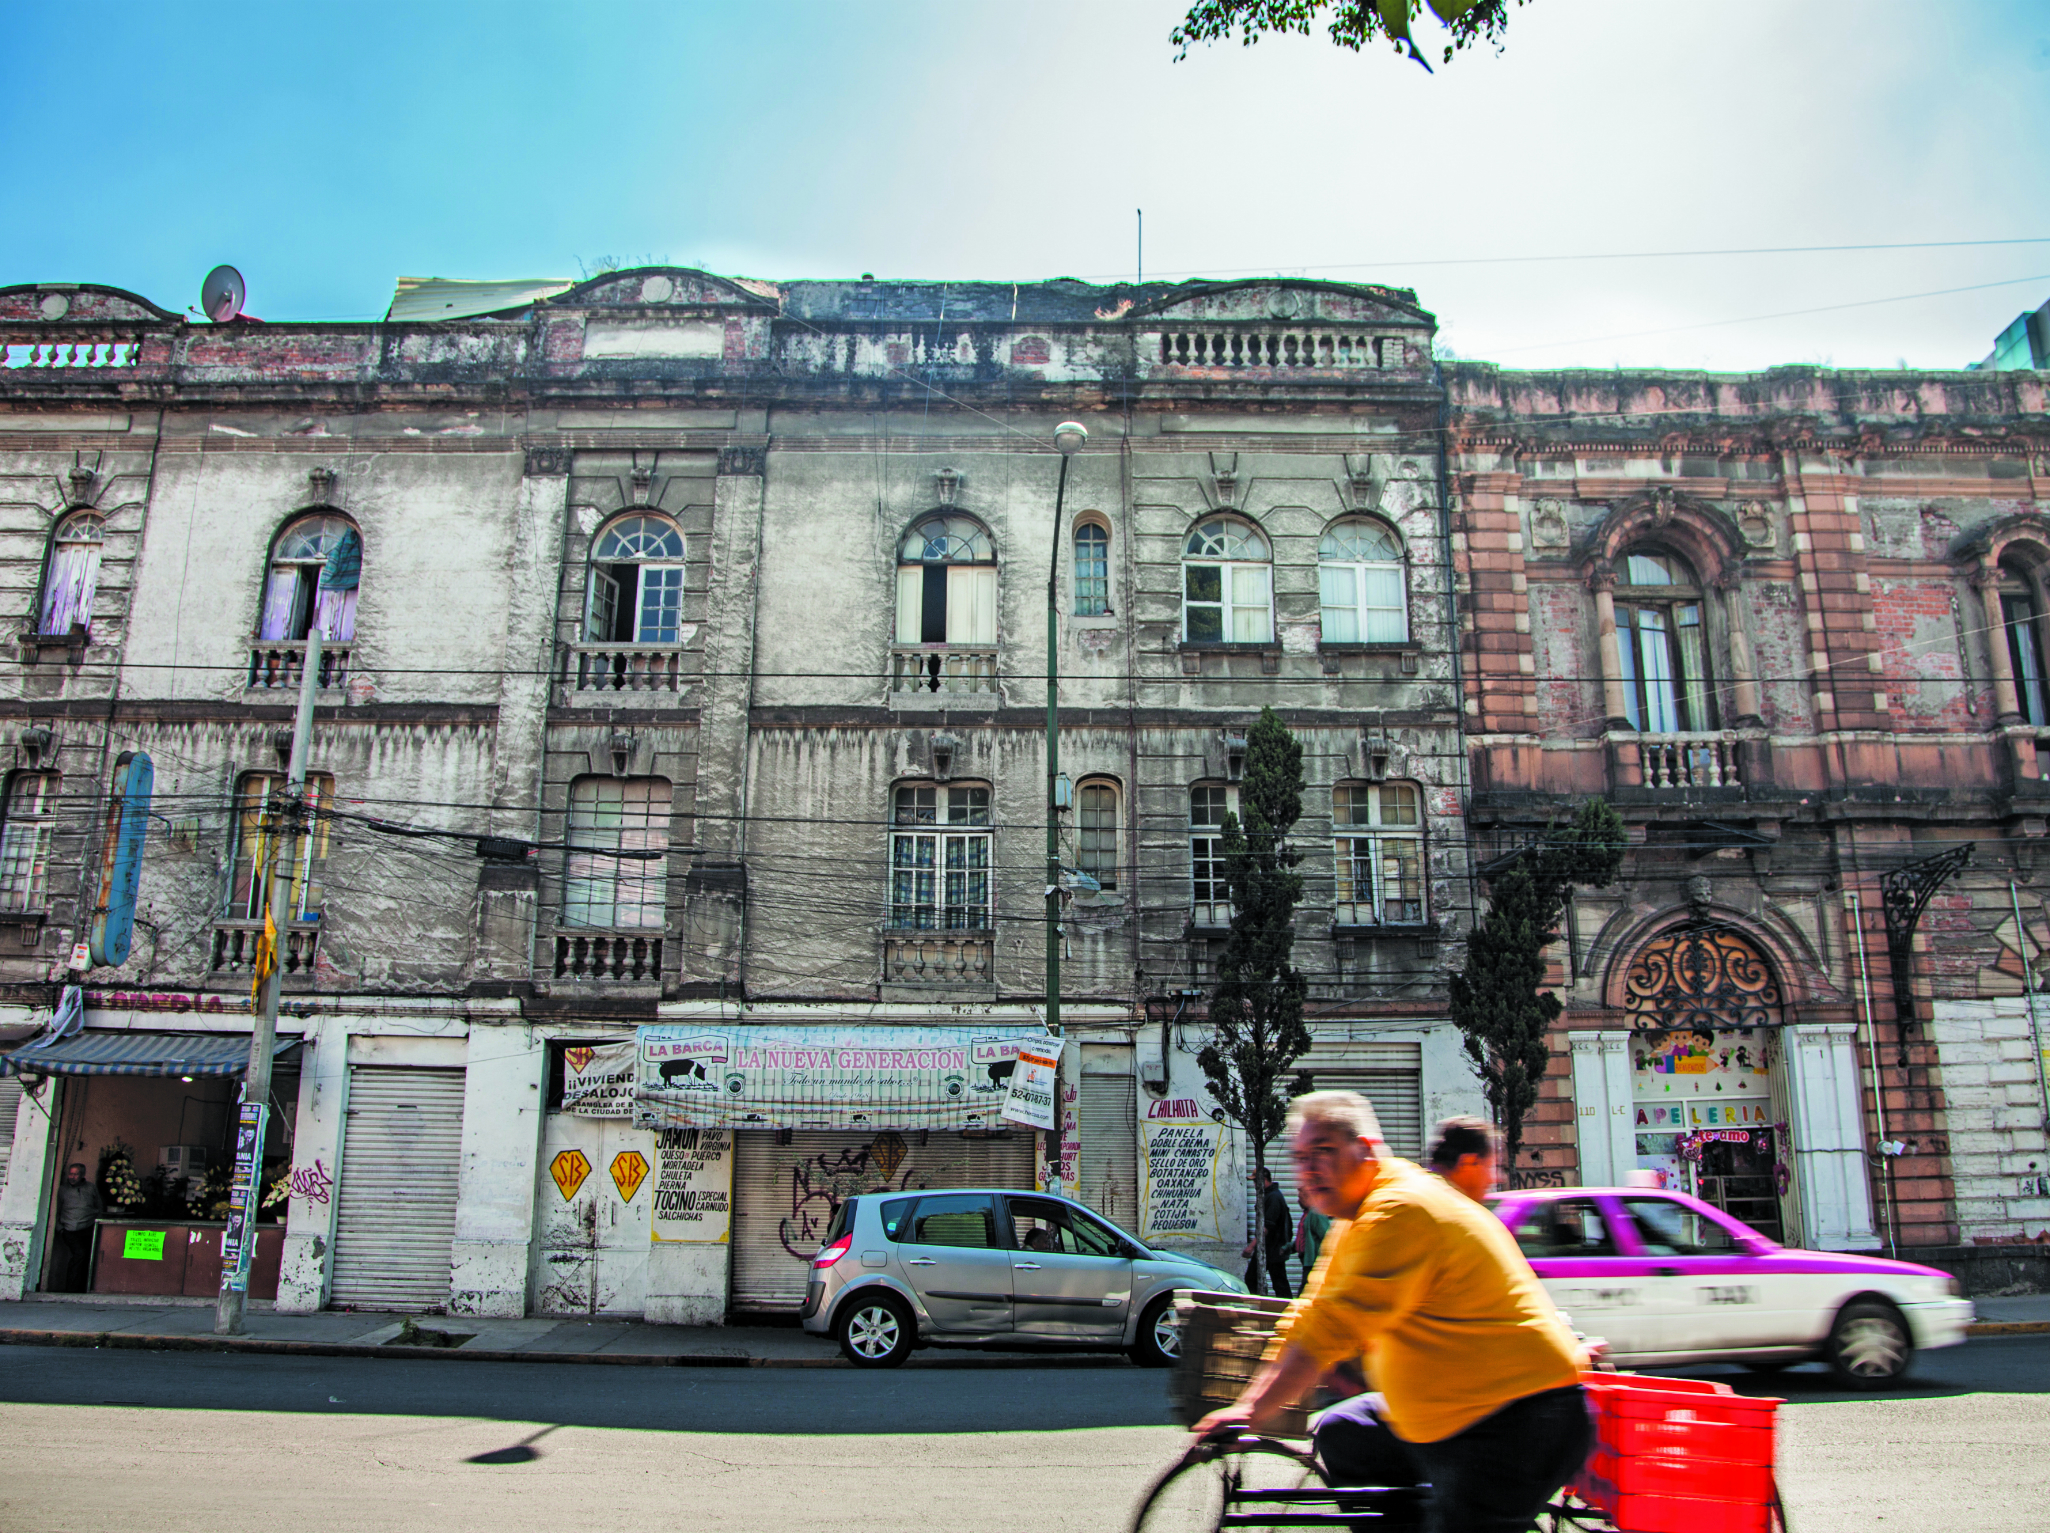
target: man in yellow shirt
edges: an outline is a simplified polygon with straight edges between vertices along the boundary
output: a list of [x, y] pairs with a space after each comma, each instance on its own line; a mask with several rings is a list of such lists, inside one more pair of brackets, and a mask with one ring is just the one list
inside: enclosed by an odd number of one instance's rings
[[1436, 1177], [1389, 1155], [1370, 1103], [1353, 1092], [1312, 1092], [1291, 1105], [1289, 1130], [1300, 1195], [1337, 1221], [1297, 1306], [1277, 1334], [1276, 1349], [1239, 1401], [1196, 1424], [1198, 1434], [1265, 1426], [1337, 1364], [1363, 1358], [1379, 1394], [1360, 1396], [1322, 1414], [1315, 1426], [1317, 1454], [1332, 1485], [1430, 1485], [1429, 1522], [1435, 1533], [1519, 1533], [1583, 1463], [1593, 1440], [1578, 1347], [1510, 1235], [1494, 1214]]

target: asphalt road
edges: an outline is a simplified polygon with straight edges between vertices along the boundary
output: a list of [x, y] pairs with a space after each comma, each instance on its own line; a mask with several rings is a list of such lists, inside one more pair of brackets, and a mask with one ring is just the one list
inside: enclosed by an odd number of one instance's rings
[[[1176, 1455], [1182, 1435], [1168, 1423], [1162, 1375], [1132, 1368], [943, 1369], [891, 1372], [666, 1369], [0, 1347], [0, 1527], [11, 1533], [457, 1529], [524, 1530], [1024, 1529], [1108, 1533], [1123, 1528], [1144, 1483]], [[1821, 1371], [1797, 1370], [1768, 1379], [1713, 1370], [1748, 1392], [1784, 1395], [1781, 1478], [1796, 1533], [1904, 1528], [2005, 1530], [2038, 1524], [2050, 1493], [2050, 1335], [1981, 1340], [1921, 1359], [1911, 1388], [1876, 1398], [1841, 1394]]]

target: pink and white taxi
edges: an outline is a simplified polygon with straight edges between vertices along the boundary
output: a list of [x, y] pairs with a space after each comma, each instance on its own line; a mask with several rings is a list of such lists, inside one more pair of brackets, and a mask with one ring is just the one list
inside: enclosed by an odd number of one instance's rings
[[1861, 1255], [1784, 1248], [1705, 1202], [1672, 1190], [1567, 1188], [1507, 1192], [1490, 1199], [1556, 1302], [1582, 1335], [1606, 1339], [1611, 1359], [1626, 1367], [1730, 1360], [1768, 1371], [1811, 1359], [1826, 1360], [1844, 1385], [1878, 1388], [1902, 1378], [1917, 1351], [1962, 1343], [1975, 1312], [1950, 1275], [1914, 1264]]

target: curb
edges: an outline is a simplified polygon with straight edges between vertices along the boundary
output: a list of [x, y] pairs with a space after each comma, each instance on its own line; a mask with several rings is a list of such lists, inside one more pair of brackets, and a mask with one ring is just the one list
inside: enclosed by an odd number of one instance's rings
[[2006, 1322], [1976, 1322], [1966, 1327], [1967, 1337], [1975, 1337], [2036, 1334], [2050, 1334], [2050, 1321], [2010, 1321]]
[[[643, 1354], [587, 1353], [327, 1343], [241, 1337], [50, 1331], [9, 1328], [0, 1330], [0, 1345], [101, 1349], [235, 1353], [288, 1356], [604, 1365], [608, 1366], [743, 1369], [853, 1369], [843, 1357], [783, 1358], [727, 1354]], [[935, 1368], [1026, 1369], [1129, 1366], [1122, 1356], [977, 1357], [965, 1350], [956, 1355], [912, 1360], [905, 1366]]]

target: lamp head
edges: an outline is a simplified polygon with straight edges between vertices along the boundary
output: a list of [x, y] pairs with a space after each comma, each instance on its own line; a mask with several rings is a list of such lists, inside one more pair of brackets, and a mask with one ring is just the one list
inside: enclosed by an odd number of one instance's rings
[[1070, 457], [1085, 444], [1088, 436], [1086, 429], [1078, 422], [1068, 421], [1056, 426], [1054, 433], [1054, 443], [1063, 457]]

